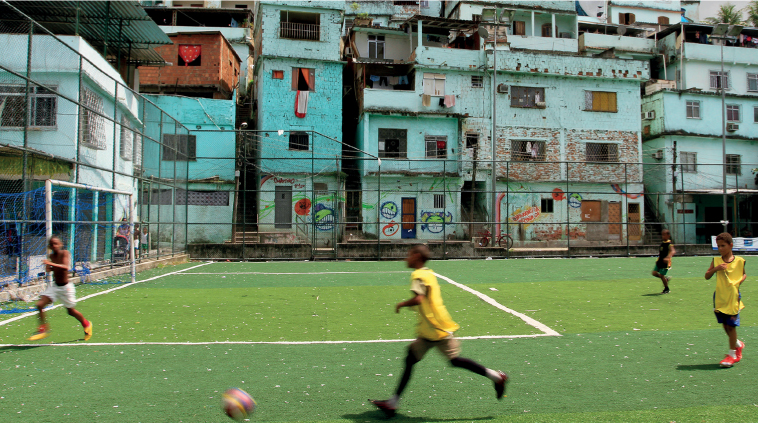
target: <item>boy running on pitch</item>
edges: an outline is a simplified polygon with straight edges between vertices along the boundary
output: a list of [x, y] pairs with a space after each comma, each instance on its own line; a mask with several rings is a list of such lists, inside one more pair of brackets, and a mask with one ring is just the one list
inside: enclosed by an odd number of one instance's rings
[[60, 300], [67, 309], [69, 315], [73, 316], [82, 324], [85, 333], [84, 340], [86, 341], [90, 339], [92, 335], [92, 324], [78, 311], [74, 308], [76, 304], [74, 283], [69, 283], [68, 276], [68, 272], [70, 268], [70, 253], [62, 248], [62, 242], [58, 237], [52, 236], [49, 241], [49, 247], [52, 251], [48, 260], [43, 260], [47, 272], [53, 271], [53, 278], [54, 282], [47, 287], [36, 304], [39, 311], [39, 315], [40, 325], [38, 331], [27, 339], [31, 341], [40, 340], [49, 336], [49, 328], [45, 318], [44, 307], [52, 303], [56, 300]]
[[663, 283], [664, 287], [662, 294], [667, 294], [670, 292], [668, 284], [671, 278], [666, 275], [671, 266], [671, 259], [675, 253], [674, 245], [671, 242], [669, 229], [663, 229], [661, 233], [662, 241], [659, 248], [659, 256], [655, 264], [652, 274], [655, 277], [660, 278]]
[[405, 361], [405, 369], [394, 396], [387, 400], [369, 400], [389, 417], [394, 416], [402, 393], [406, 386], [411, 376], [413, 366], [420, 361], [430, 349], [437, 348], [450, 362], [453, 366], [463, 368], [480, 375], [485, 376], [493, 381], [497, 400], [502, 399], [509, 378], [504, 372], [491, 370], [470, 359], [460, 357], [460, 343], [454, 336], [454, 332], [460, 327], [451, 318], [443, 303], [437, 278], [431, 269], [424, 266], [430, 258], [430, 253], [427, 247], [423, 245], [418, 245], [410, 248], [406, 261], [408, 267], [415, 269], [411, 275], [411, 285], [412, 299], [396, 304], [396, 314], [404, 307], [416, 307], [419, 317], [419, 322], [417, 328], [417, 339], [410, 344]]
[[716, 238], [717, 246], [720, 257], [715, 257], [705, 275], [705, 279], [709, 280], [715, 273], [717, 277], [717, 283], [714, 295], [714, 312], [718, 322], [722, 324], [729, 339], [729, 352], [720, 363], [721, 367], [731, 367], [741, 360], [744, 343], [738, 340], [736, 328], [740, 325], [739, 311], [744, 307], [739, 289], [742, 282], [746, 279], [745, 268], [745, 261], [742, 257], [734, 256], [732, 252], [733, 243], [732, 236], [728, 233], [721, 233]]

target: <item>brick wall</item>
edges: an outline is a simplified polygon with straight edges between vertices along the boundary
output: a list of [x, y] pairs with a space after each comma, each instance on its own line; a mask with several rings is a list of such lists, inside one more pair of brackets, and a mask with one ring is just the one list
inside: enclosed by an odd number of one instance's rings
[[[239, 77], [240, 65], [231, 47], [223, 38], [222, 34], [179, 34], [170, 36], [174, 44], [156, 47], [155, 49], [165, 60], [174, 65], [162, 67], [140, 67], [140, 86], [152, 87], [173, 87], [214, 86], [226, 96], [233, 90]], [[182, 44], [201, 45], [201, 66], [179, 66], [178, 46]]]

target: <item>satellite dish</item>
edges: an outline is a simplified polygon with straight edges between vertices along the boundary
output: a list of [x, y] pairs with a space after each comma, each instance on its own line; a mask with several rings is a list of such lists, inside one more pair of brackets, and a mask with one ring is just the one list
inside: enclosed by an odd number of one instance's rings
[[618, 26], [617, 29], [617, 34], [620, 35], [620, 36], [625, 34], [627, 30], [626, 27], [622, 26]]
[[480, 37], [484, 39], [488, 38], [489, 33], [488, 33], [487, 29], [482, 26], [480, 26], [477, 31]]

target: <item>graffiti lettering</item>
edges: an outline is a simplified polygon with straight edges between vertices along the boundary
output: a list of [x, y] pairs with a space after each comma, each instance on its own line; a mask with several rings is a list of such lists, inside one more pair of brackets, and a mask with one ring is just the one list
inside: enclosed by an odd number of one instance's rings
[[533, 221], [540, 216], [540, 207], [532, 207], [524, 211], [511, 216], [511, 220], [518, 223], [529, 223]]

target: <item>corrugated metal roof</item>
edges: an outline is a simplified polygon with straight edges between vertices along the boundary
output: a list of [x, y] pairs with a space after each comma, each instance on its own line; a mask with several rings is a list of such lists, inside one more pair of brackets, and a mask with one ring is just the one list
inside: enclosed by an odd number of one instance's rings
[[165, 65], [165, 61], [152, 47], [172, 43], [168, 36], [153, 21], [139, 4], [133, 1], [11, 1], [0, 4], [0, 19], [7, 19], [14, 7], [56, 35], [80, 35], [101, 53], [105, 52], [106, 59], [115, 60], [117, 56], [128, 57], [129, 63]]

